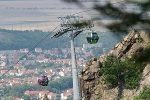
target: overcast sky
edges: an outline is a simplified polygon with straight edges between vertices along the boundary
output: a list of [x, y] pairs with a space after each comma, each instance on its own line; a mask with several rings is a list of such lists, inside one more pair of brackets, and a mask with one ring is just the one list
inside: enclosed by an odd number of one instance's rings
[[[57, 17], [63, 17], [69, 15], [75, 14], [76, 13], [79, 15], [83, 15], [83, 19], [90, 19], [93, 17], [103, 17], [99, 13], [94, 10], [92, 10], [85, 12], [84, 11], [91, 9], [92, 9], [94, 4], [105, 4], [107, 0], [97, 0], [100, 1], [105, 1], [103, 2], [82, 2], [82, 5], [77, 5], [74, 3], [67, 3], [61, 0], [0, 0], [0, 28], [8, 28], [6, 27], [13, 28], [11, 27], [15, 28], [15, 27], [19, 29], [23, 26], [21, 25], [16, 25], [16, 23], [27, 23], [27, 25], [25, 26], [24, 24], [24, 27], [34, 26], [34, 27], [39, 25], [39, 22], [47, 21], [54, 22], [62, 21]], [[136, 5], [132, 6], [134, 5], [119, 6], [117, 5], [123, 4], [125, 0], [108, 0], [112, 2], [112, 3], [116, 3], [114, 6], [129, 8], [128, 11], [131, 7], [135, 7]], [[35, 24], [36, 25], [28, 25], [33, 21]], [[55, 26], [55, 22], [51, 25]], [[147, 1], [145, 0], [138, 0], [141, 1]], [[123, 2], [117, 3], [115, 2], [118, 2], [121, 1]], [[32, 9], [34, 8], [39, 8], [37, 9]], [[36, 24], [35, 22], [40, 21], [37, 23]], [[109, 22], [111, 21], [107, 21], [105, 22]], [[45, 24], [44, 22], [42, 25], [42, 27], [44, 23]], [[86, 1], [88, 0], [84, 0]]]

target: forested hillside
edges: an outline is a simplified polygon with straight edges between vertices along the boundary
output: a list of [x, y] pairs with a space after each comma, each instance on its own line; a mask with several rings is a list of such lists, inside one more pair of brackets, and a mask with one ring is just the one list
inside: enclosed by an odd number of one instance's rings
[[[24, 84], [19, 84], [11, 86], [5, 87], [7, 88], [2, 89], [0, 96], [5, 98], [5, 100], [13, 100], [11, 99], [15, 96], [21, 97], [19, 98], [23, 97], [26, 90], [34, 91], [37, 90], [39, 91], [50, 90], [51, 92], [58, 93], [58, 94], [65, 90], [67, 89], [65, 88], [72, 88], [72, 83], [73, 85], [72, 80], [72, 78], [70, 77], [63, 77], [63, 78], [55, 80], [56, 81], [50, 81], [47, 87], [43, 87], [38, 85], [34, 85]], [[20, 91], [18, 92], [13, 92], [15, 91]], [[26, 99], [24, 100], [28, 100], [30, 99]], [[35, 100], [37, 100], [36, 98]]]
[[[55, 33], [49, 32], [44, 32], [40, 30], [28, 31], [29, 30], [24, 31], [10, 30], [0, 29], [0, 50], [17, 50], [21, 48], [29, 48], [30, 50], [36, 46], [37, 44], [37, 47], [41, 47], [43, 49], [60, 48], [70, 47], [69, 39], [66, 32], [66, 36], [61, 37], [56, 39], [56, 38], [51, 39], [50, 36], [54, 34]], [[114, 45], [115, 44], [122, 39], [123, 35], [119, 36], [110, 32], [98, 32], [99, 38], [99, 43], [102, 43], [103, 47], [104, 47], [109, 51]], [[78, 46], [82, 46], [82, 45], [87, 43], [86, 39], [87, 33], [88, 32], [84, 32], [77, 36], [75, 40], [75, 45]]]
[[[27, 48], [32, 49], [34, 46], [38, 44], [38, 48], [39, 47], [46, 49], [54, 47], [62, 47], [62, 45], [62, 44], [59, 44], [59, 43], [59, 42], [55, 40], [57, 39], [50, 39], [50, 36], [53, 34], [48, 32], [43, 32], [39, 30], [30, 31], [26, 30], [27, 31], [21, 31], [7, 30], [1, 29], [0, 32], [0, 50], [16, 50], [22, 48]], [[64, 38], [60, 39], [59, 38], [60, 43], [67, 43], [66, 42], [66, 39], [62, 39]], [[51, 34], [48, 36], [46, 35]], [[40, 43], [38, 42], [43, 41]], [[63, 45], [63, 46], [67, 46], [65, 45]]]

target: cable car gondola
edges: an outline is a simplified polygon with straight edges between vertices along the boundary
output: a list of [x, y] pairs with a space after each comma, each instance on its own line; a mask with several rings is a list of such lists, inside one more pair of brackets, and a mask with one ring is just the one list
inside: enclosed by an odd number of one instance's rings
[[49, 81], [47, 76], [41, 76], [38, 80], [38, 84], [42, 86], [47, 86]]
[[89, 32], [87, 37], [86, 38], [88, 43], [91, 44], [96, 44], [98, 42], [99, 38], [97, 33], [93, 31], [91, 32]]

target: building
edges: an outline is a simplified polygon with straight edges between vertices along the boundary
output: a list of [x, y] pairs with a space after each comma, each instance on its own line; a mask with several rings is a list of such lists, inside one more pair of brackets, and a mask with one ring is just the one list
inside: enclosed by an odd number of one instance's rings
[[67, 99], [72, 97], [73, 95], [73, 89], [69, 89], [65, 92], [61, 93], [61, 100], [67, 100]]
[[40, 53], [42, 52], [42, 48], [35, 48], [35, 52]]
[[102, 47], [102, 43], [98, 43], [94, 44], [83, 44], [83, 50], [86, 50], [87, 48], [98, 47]]

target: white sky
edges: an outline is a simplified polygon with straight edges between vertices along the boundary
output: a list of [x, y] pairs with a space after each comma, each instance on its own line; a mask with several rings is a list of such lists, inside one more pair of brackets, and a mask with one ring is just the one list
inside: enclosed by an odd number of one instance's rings
[[[78, 5], [71, 3], [62, 2], [62, 0], [16, 0], [12, 1], [4, 0], [0, 0], [0, 28], [13, 29], [23, 30], [24, 27], [24, 30], [29, 29], [37, 29], [41, 28], [43, 30], [47, 29], [45, 26], [45, 24], [47, 24], [49, 29], [53, 29], [62, 21], [57, 17], [63, 17], [69, 15], [76, 14], [74, 13], [80, 13], [78, 15], [82, 15], [83, 17], [83, 19], [90, 19], [93, 17], [100, 17], [100, 15], [94, 10], [89, 11], [85, 12], [83, 11], [89, 10], [86, 8], [92, 8], [94, 3], [95, 4], [104, 4], [104, 2], [93, 2], [93, 5], [91, 2], [82, 2], [82, 5]], [[122, 1], [124, 0], [108, 0], [114, 3], [117, 2]], [[37, 9], [31, 10], [31, 8], [39, 8]], [[145, 0], [138, 0], [141, 1], [147, 1]], [[121, 3], [119, 3], [114, 4], [117, 5]], [[46, 8], [51, 8], [52, 9], [45, 9]], [[107, 1], [105, 0], [100, 0], [103, 1]], [[70, 11], [69, 8], [72, 8]], [[127, 7], [130, 8], [130, 6]], [[107, 19], [106, 22], [108, 22]], [[52, 10], [53, 7], [54, 9]], [[83, 12], [81, 13], [78, 12]], [[14, 9], [11, 9], [12, 8]]]

